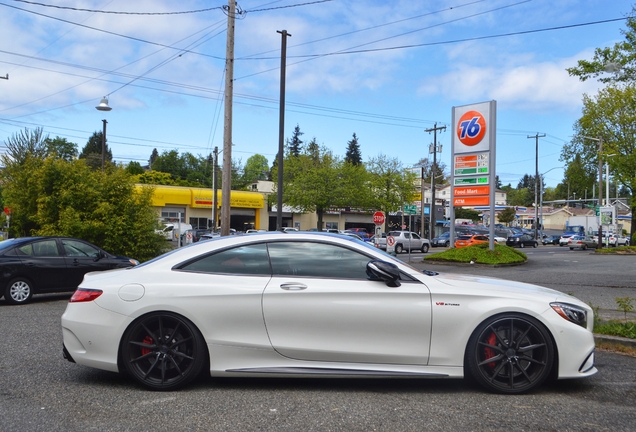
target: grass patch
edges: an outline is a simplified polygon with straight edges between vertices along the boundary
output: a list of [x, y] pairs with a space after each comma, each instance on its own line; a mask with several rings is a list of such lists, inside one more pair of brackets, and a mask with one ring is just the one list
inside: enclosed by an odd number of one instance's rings
[[502, 245], [495, 244], [495, 249], [491, 251], [488, 244], [481, 244], [462, 248], [455, 248], [449, 249], [443, 252], [433, 254], [425, 257], [424, 261], [437, 261], [465, 263], [491, 264], [489, 265], [522, 263], [527, 261], [527, 255], [514, 248]]
[[606, 254], [632, 255], [636, 255], [636, 246], [621, 246], [619, 247], [604, 247], [601, 249], [595, 249], [595, 253]]
[[627, 338], [636, 339], [636, 324], [632, 322], [608, 322], [594, 325], [594, 333], [606, 335], [623, 337]]

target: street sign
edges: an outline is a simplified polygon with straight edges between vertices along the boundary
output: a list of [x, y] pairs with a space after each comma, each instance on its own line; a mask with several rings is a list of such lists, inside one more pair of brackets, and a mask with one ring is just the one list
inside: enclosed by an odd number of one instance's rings
[[417, 214], [417, 209], [416, 205], [405, 205], [404, 208], [404, 214], [409, 215], [413, 215]]
[[385, 222], [385, 215], [384, 213], [380, 211], [376, 211], [373, 215], [373, 219], [374, 223], [376, 226], [380, 226], [384, 224]]

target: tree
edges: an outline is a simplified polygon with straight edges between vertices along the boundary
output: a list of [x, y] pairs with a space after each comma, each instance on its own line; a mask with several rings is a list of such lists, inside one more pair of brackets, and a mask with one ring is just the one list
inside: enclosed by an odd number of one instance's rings
[[264, 156], [259, 154], [255, 154], [248, 158], [243, 169], [242, 178], [243, 176], [242, 182], [246, 185], [251, 184], [259, 180], [265, 180], [269, 178], [269, 167], [267, 158]]
[[155, 160], [159, 157], [159, 154], [156, 148], [154, 148], [150, 156], [149, 161], [148, 159], [150, 169], [153, 169], [153, 164]]
[[421, 167], [423, 171], [424, 181], [430, 184], [431, 182], [431, 176], [433, 172], [435, 176], [435, 183], [439, 185], [444, 183], [448, 181], [448, 177], [446, 173], [447, 167], [445, 163], [440, 161], [436, 161], [435, 167], [433, 167], [433, 161], [426, 158], [421, 158], [415, 166]]
[[454, 210], [456, 220], [457, 219], [468, 219], [474, 222], [479, 221], [480, 219], [480, 214], [478, 211], [468, 208], [459, 207]]
[[403, 204], [412, 202], [416, 192], [415, 182], [417, 176], [411, 171], [405, 170], [401, 162], [396, 158], [390, 158], [385, 155], [381, 154], [372, 159], [365, 165], [369, 174], [368, 189], [371, 195], [369, 200], [371, 208], [383, 211], [386, 214], [397, 211], [401, 208]]
[[175, 183], [183, 185], [212, 187], [212, 154], [206, 158], [199, 156], [195, 156], [188, 152], [181, 154], [176, 150], [165, 151], [154, 160], [152, 167], [153, 171], [159, 171], [170, 174]]
[[33, 235], [58, 235], [82, 238], [116, 254], [134, 257], [140, 260], [146, 260], [156, 256], [165, 248], [165, 241], [154, 232], [157, 227], [157, 215], [151, 203], [152, 188], [136, 188], [132, 178], [123, 168], [111, 165], [104, 170], [93, 170], [82, 160], [67, 161], [63, 159], [49, 157], [44, 160], [29, 158], [23, 166], [11, 165], [3, 173], [5, 203], [13, 209], [11, 233], [18, 236]]
[[[598, 174], [599, 156], [604, 163], [608, 163], [610, 171], [619, 184], [627, 189], [632, 198], [630, 203], [632, 216], [632, 220], [636, 220], [636, 200], [633, 199], [636, 188], [636, 137], [634, 133], [634, 126], [636, 122], [636, 85], [611, 85], [600, 90], [595, 97], [584, 95], [582, 117], [574, 124], [575, 135], [571, 142], [565, 145], [562, 150], [561, 159], [568, 163], [573, 163], [579, 154], [581, 163], [585, 170]], [[603, 152], [599, 154], [598, 142], [584, 137], [603, 137]], [[631, 235], [636, 232], [636, 224], [632, 224]]]
[[14, 134], [5, 141], [6, 152], [2, 156], [2, 161], [5, 166], [9, 163], [13, 163], [21, 165], [30, 157], [38, 159], [43, 159], [47, 153], [47, 146], [46, 141], [48, 137], [43, 135], [43, 129], [40, 127], [33, 130], [26, 128], [24, 130]]
[[73, 143], [66, 140], [68, 139], [57, 136], [55, 139], [45, 138], [44, 143], [45, 141], [47, 155], [55, 155], [55, 157], [69, 161], [74, 160], [78, 155], [77, 145]]
[[506, 207], [506, 208], [497, 214], [497, 218], [500, 223], [508, 224], [516, 220], [516, 211], [514, 207]]
[[134, 175], [143, 174], [144, 170], [140, 163], [135, 161], [132, 161], [127, 165], [126, 170], [129, 174]]
[[[102, 142], [103, 132], [99, 131], [100, 132], [94, 132], [81, 152], [79, 156], [80, 159], [85, 159], [87, 165], [93, 169], [99, 169], [102, 165]], [[104, 146], [104, 158], [106, 163], [112, 162], [112, 152], [108, 146], [107, 140]]]
[[[318, 217], [317, 229], [322, 229], [324, 211], [333, 207], [342, 207], [348, 205], [347, 198], [352, 195], [346, 192], [346, 182], [342, 182], [342, 165], [327, 148], [318, 146], [314, 138], [308, 148], [297, 156], [290, 152], [285, 159], [283, 175], [283, 200], [286, 205], [294, 207], [300, 212], [316, 212]], [[271, 174], [276, 178], [277, 172]]]
[[345, 162], [349, 163], [353, 165], [362, 165], [362, 158], [360, 150], [360, 146], [358, 142], [358, 138], [354, 132], [353, 137], [348, 143], [347, 149], [345, 157]]
[[304, 133], [300, 131], [298, 123], [295, 128], [293, 133], [292, 138], [287, 140], [287, 144], [288, 152], [294, 156], [299, 156], [302, 151], [302, 146], [303, 142], [300, 138]]
[[[632, 83], [636, 78], [636, 8], [633, 8], [626, 22], [627, 30], [620, 30], [626, 40], [617, 43], [611, 48], [607, 47], [603, 48], [596, 48], [594, 53], [593, 60], [578, 60], [578, 66], [566, 69], [571, 76], [576, 76], [582, 81], [592, 78], [596, 78], [600, 77], [599, 81], [606, 83]], [[615, 73], [607, 75], [608, 70]], [[612, 68], [617, 69], [612, 71]]]

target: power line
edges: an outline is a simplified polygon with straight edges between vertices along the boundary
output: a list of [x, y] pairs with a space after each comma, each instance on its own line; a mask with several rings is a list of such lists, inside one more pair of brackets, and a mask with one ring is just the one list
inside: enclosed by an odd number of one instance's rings
[[172, 12], [134, 12], [112, 11], [107, 11], [91, 9], [85, 9], [40, 3], [24, 0], [12, 0], [14, 1], [34, 5], [51, 8], [76, 11], [96, 13], [109, 14], [134, 15], [168, 15], [191, 14], [211, 11], [218, 9], [222, 9], [222, 6], [196, 10]]

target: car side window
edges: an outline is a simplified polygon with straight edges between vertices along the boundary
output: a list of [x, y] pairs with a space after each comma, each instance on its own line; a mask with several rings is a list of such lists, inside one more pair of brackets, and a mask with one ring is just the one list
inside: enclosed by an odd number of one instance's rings
[[358, 252], [342, 247], [334, 245], [310, 242], [272, 242], [268, 244], [268, 248], [274, 275], [292, 275], [310, 277], [347, 279], [368, 279], [366, 272], [366, 266], [371, 258]]
[[62, 242], [66, 256], [87, 257], [91, 257], [95, 258], [99, 256], [99, 250], [92, 246], [85, 243], [73, 240], [69, 240], [63, 239]]
[[45, 240], [28, 244], [17, 248], [18, 255], [25, 255], [43, 257], [52, 257], [59, 256], [59, 252], [57, 248], [57, 244], [55, 240]]
[[262, 244], [247, 245], [225, 250], [198, 258], [183, 265], [180, 269], [186, 271], [210, 273], [231, 274], [266, 275], [272, 274], [269, 262], [266, 245]]

